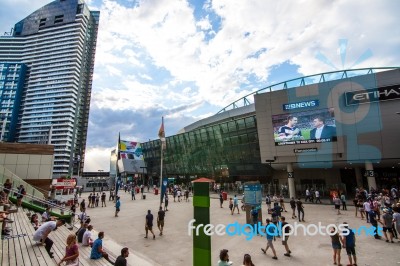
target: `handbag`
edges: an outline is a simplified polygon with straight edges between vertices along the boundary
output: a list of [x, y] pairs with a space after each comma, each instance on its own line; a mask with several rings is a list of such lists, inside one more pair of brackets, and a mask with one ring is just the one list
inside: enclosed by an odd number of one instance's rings
[[80, 265], [79, 262], [79, 258], [74, 259], [76, 260], [71, 261], [71, 260], [66, 262], [66, 265], [71, 266], [79, 266]]

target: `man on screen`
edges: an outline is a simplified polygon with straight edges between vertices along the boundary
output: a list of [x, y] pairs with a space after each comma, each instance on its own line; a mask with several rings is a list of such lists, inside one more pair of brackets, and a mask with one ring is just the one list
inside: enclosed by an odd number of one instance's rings
[[296, 126], [298, 122], [298, 118], [293, 116], [288, 116], [287, 120], [287, 124], [279, 128], [278, 132], [279, 136], [279, 139], [284, 140], [298, 139], [302, 139], [302, 135], [300, 129]]
[[325, 120], [322, 116], [318, 116], [313, 119], [314, 130], [313, 128], [310, 132], [310, 139], [331, 139], [336, 136], [336, 128], [333, 126], [325, 125]]

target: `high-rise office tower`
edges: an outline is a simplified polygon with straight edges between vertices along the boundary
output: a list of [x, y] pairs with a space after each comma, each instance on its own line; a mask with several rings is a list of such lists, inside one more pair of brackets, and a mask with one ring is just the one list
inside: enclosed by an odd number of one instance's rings
[[[89, 111], [91, 95], [94, 60], [100, 11], [90, 11], [84, 0], [56, 0], [37, 10], [16, 24], [11, 32], [0, 38], [0, 65], [6, 66], [13, 64], [25, 67], [23, 89], [20, 101], [20, 106], [9, 104], [0, 108], [0, 116], [18, 115], [15, 131], [7, 131], [7, 137], [11, 140], [23, 143], [30, 143], [51, 144], [55, 146], [54, 176], [64, 176], [68, 174], [78, 174], [82, 171], [85, 153]], [[9, 82], [0, 82], [0, 91], [7, 91], [6, 85], [10, 88], [17, 88], [16, 70], [13, 70], [14, 79]], [[9, 121], [15, 121], [14, 117], [10, 117]], [[16, 113], [14, 108], [19, 108]]]

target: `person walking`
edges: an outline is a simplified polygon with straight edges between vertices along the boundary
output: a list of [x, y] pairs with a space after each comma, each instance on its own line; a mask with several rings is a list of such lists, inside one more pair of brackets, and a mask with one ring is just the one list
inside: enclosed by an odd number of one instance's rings
[[[304, 222], [305, 222], [304, 217], [304, 208], [303, 204], [300, 199], [299, 197], [296, 203], [296, 205], [298, 213], [299, 222], [303, 221]], [[302, 217], [301, 215], [302, 213]]]
[[315, 192], [315, 199], [316, 197], [315, 203], [316, 203], [320, 202], [318, 203], [322, 204], [320, 197], [320, 193], [317, 189]]
[[116, 207], [115, 213], [115, 217], [118, 217], [118, 213], [120, 212], [120, 207], [121, 205], [120, 198], [118, 195], [116, 198], [116, 203], [115, 207]]
[[280, 205], [284, 212], [287, 212], [286, 207], [285, 209], [284, 196], [282, 195], [279, 196], [279, 201]]
[[53, 252], [50, 252], [51, 248], [52, 248], [53, 242], [48, 236], [50, 233], [60, 226], [65, 224], [65, 221], [60, 219], [61, 220], [53, 221], [49, 221], [42, 224], [35, 232], [33, 236], [33, 240], [37, 242], [40, 242], [41, 245], [45, 245], [45, 248], [51, 258], [53, 258]]
[[344, 193], [342, 193], [340, 197], [342, 205], [342, 210], [346, 210], [347, 212], [346, 198]]
[[[291, 255], [291, 252], [288, 245], [288, 240], [290, 231], [290, 227], [286, 227], [284, 230], [286, 235], [282, 238], [282, 245], [284, 245], [286, 251], [287, 252], [283, 254], [288, 257], [292, 256]], [[280, 218], [282, 223], [281, 225], [283, 229], [284, 227], [284, 226], [288, 224], [285, 220], [285, 217], [281, 216], [283, 217]]]
[[167, 192], [165, 192], [164, 203], [164, 210], [167, 211], [168, 211], [168, 207], [169, 199]]
[[237, 213], [240, 214], [238, 204], [238, 199], [236, 195], [234, 195], [233, 202], [233, 207], [232, 214], [234, 213], [235, 209], [237, 209]]
[[292, 211], [292, 219], [298, 218], [297, 217], [295, 214], [296, 206], [296, 202], [294, 198], [295, 197], [292, 197], [289, 203], [290, 203], [290, 204]]
[[[356, 266], [357, 264], [357, 259], [355, 250], [355, 246], [356, 240], [355, 235], [352, 229], [349, 228], [347, 222], [342, 223], [345, 224], [346, 228], [349, 230], [349, 234], [345, 235], [342, 236], [342, 240], [343, 246], [346, 250], [346, 252], [348, 256], [349, 264], [347, 265], [351, 265]], [[354, 265], [353, 263], [354, 261]]]
[[121, 255], [117, 257], [117, 258], [114, 265], [117, 266], [127, 266], [127, 261], [126, 259], [129, 255], [129, 251], [127, 247], [125, 247], [121, 249]]
[[163, 211], [161, 206], [160, 206], [157, 217], [157, 225], [160, 232], [159, 236], [160, 235], [161, 236], [163, 235], [163, 231], [165, 215], [165, 211]]
[[150, 231], [153, 235], [153, 239], [155, 239], [155, 235], [152, 229], [153, 225], [153, 215], [152, 215], [150, 210], [148, 210], [148, 212], [145, 218], [145, 230], [146, 234], [144, 238], [148, 238], [148, 231]]
[[223, 205], [222, 207], [223, 203], [223, 193], [221, 190], [219, 196], [220, 204], [220, 208], [223, 208]]
[[310, 192], [308, 188], [306, 190], [306, 195], [305, 202], [307, 202], [307, 200], [310, 200]]
[[338, 215], [341, 214], [340, 209], [341, 201], [337, 195], [335, 194], [333, 197], [333, 202]]
[[275, 233], [276, 235], [275, 229], [278, 227], [274, 226], [270, 226], [272, 225], [270, 219], [266, 219], [265, 233], [266, 235], [267, 241], [267, 245], [265, 249], [261, 248], [262, 252], [265, 254], [270, 247], [274, 256], [271, 258], [277, 260], [276, 252], [273, 243]]
[[81, 265], [79, 263], [79, 251], [78, 246], [76, 242], [76, 236], [73, 234], [69, 234], [66, 241], [66, 251], [64, 257], [60, 260], [61, 261], [57, 264], [60, 265], [64, 262], [66, 262], [66, 265], [75, 266]]
[[390, 214], [387, 208], [384, 208], [383, 211], [382, 220], [381, 224], [383, 225], [383, 230], [386, 241], [387, 242], [389, 242], [394, 243], [393, 238], [393, 217], [391, 213]]
[[132, 200], [136, 200], [135, 197], [135, 190], [132, 186], [131, 192], [130, 190], [131, 194], [131, 198]]
[[86, 207], [85, 198], [84, 200], [83, 198], [80, 204], [80, 210], [82, 213], [85, 208], [86, 210]]
[[233, 200], [231, 197], [229, 200], [229, 208], [231, 212], [231, 215], [233, 215]]

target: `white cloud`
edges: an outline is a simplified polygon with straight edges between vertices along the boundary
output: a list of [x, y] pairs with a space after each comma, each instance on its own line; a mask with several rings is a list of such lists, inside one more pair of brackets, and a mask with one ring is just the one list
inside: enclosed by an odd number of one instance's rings
[[100, 170], [109, 171], [110, 167], [110, 161], [111, 151], [116, 148], [116, 143], [115, 146], [105, 147], [88, 147], [86, 150], [86, 155], [84, 167], [84, 171], [95, 171]]

